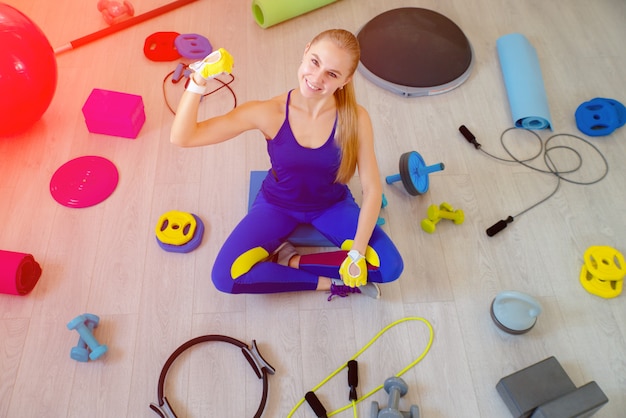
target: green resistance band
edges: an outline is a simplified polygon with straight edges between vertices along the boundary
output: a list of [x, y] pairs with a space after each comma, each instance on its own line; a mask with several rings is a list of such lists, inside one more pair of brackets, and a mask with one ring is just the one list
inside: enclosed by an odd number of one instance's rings
[[[400, 377], [420, 362], [428, 353], [432, 345], [434, 338], [434, 331], [432, 326], [428, 320], [420, 317], [406, 317], [395, 321], [388, 325], [380, 331], [364, 346], [352, 357], [348, 360], [356, 360], [362, 354], [386, 332], [397, 325], [409, 321], [419, 321], [426, 325], [429, 331], [429, 339], [425, 348], [419, 356], [394, 376]], [[338, 414], [350, 408], [354, 408], [354, 415], [356, 418], [356, 405], [365, 400], [383, 388], [383, 383], [367, 393], [357, 400], [350, 403], [332, 412], [328, 413], [328, 417]], [[340, 372], [347, 367], [347, 362], [339, 367], [310, 391], [314, 392], [318, 390]], [[305, 401], [304, 396], [293, 408], [286, 418], [292, 417], [293, 415]]]

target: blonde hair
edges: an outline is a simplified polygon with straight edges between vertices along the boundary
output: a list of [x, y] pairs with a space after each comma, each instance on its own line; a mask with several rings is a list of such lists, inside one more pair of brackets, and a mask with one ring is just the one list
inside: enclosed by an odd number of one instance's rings
[[[337, 89], [334, 94], [338, 116], [338, 130], [336, 134], [336, 140], [341, 152], [341, 159], [340, 166], [337, 173], [336, 182], [347, 184], [355, 172], [357, 163], [358, 143], [358, 112], [355, 91], [352, 79], [342, 88]], [[348, 31], [341, 29], [331, 29], [320, 33], [311, 42], [311, 44], [323, 39], [330, 40], [338, 47], [345, 50], [350, 56], [352, 60], [347, 77], [351, 77], [356, 70], [360, 57], [360, 45], [355, 35]]]

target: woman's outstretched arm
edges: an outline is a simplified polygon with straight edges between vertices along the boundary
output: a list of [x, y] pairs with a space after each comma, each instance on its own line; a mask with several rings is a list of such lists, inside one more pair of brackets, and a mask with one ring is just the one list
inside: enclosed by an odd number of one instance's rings
[[[252, 101], [243, 104], [223, 115], [217, 116], [201, 122], [197, 122], [198, 111], [202, 95], [186, 90], [180, 99], [172, 127], [170, 137], [171, 143], [183, 147], [192, 147], [216, 144], [231, 139], [248, 130], [258, 129], [266, 133], [268, 120], [271, 120], [271, 113], [274, 108], [273, 101]], [[205, 82], [197, 73], [193, 73], [194, 80], [199, 79], [198, 84]]]

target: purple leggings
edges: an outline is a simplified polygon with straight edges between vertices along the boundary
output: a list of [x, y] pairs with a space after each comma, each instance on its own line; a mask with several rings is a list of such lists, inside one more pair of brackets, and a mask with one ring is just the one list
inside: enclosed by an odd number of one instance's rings
[[[345, 240], [354, 238], [360, 209], [350, 194], [343, 200], [324, 210], [309, 212], [293, 211], [268, 203], [260, 191], [257, 196], [249, 212], [235, 228], [227, 239], [216, 258], [212, 273], [212, 279], [215, 286], [220, 291], [233, 294], [246, 293], [272, 293], [311, 290], [316, 290], [319, 276], [339, 278], [339, 266], [345, 255], [338, 257], [337, 251], [302, 256], [299, 269], [288, 267], [269, 261], [261, 261], [234, 280], [231, 275], [231, 267], [237, 258], [247, 251], [260, 246], [271, 254], [301, 222], [311, 224], [331, 242], [339, 248]], [[368, 281], [382, 283], [394, 281], [399, 277], [403, 269], [403, 260], [392, 241], [380, 227], [376, 226], [368, 244], [377, 252], [381, 265], [377, 268], [368, 268]]]

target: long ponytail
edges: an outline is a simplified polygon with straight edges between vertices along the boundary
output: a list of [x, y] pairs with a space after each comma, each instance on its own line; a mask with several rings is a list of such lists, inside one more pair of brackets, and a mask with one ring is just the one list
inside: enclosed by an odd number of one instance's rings
[[338, 89], [335, 93], [335, 97], [338, 114], [338, 129], [337, 142], [341, 151], [341, 161], [335, 181], [346, 184], [351, 179], [355, 172], [357, 163], [358, 141], [358, 118], [356, 96], [352, 80], [341, 89]]

